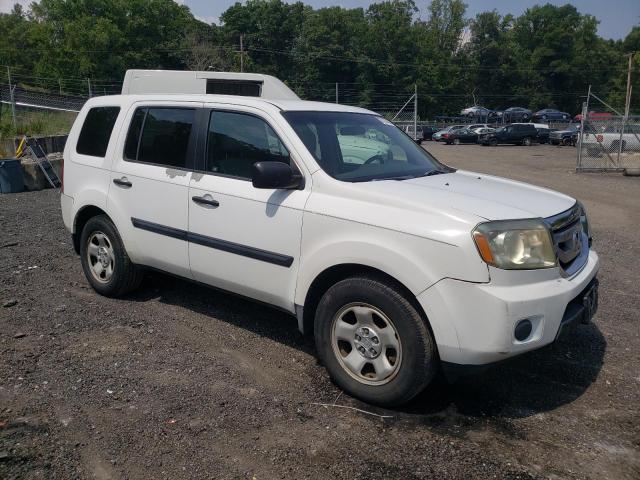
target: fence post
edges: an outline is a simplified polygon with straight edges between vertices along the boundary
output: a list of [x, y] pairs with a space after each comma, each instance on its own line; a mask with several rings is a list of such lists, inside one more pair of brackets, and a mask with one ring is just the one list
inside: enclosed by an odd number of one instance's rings
[[12, 123], [15, 130], [16, 126], [16, 113], [15, 96], [14, 94], [15, 90], [15, 86], [12, 86], [11, 81], [10, 67], [8, 65], [7, 68], [7, 72], [9, 89], [11, 106], [12, 116]]
[[338, 104], [339, 102], [339, 97], [338, 82], [336, 82], [335, 87], [335, 103]]
[[584, 126], [585, 118], [588, 113], [588, 109], [589, 101], [591, 94], [591, 85], [589, 85], [588, 93], [587, 97], [586, 102], [583, 102], [582, 114], [581, 118], [580, 133], [578, 137], [578, 159], [577, 168], [578, 170], [582, 169], [582, 146], [584, 131]]
[[413, 130], [414, 136], [417, 140], [417, 103], [418, 99], [417, 84], [414, 84], [414, 120], [413, 124], [414, 128]]
[[90, 79], [88, 78], [87, 77], [88, 91], [88, 95], [90, 99], [92, 96], [92, 92]]

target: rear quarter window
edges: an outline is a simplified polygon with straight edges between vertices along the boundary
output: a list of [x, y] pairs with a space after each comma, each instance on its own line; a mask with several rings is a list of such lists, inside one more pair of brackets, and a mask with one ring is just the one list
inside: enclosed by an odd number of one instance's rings
[[120, 107], [108, 106], [103, 107], [95, 107], [90, 109], [85, 118], [78, 140], [75, 151], [79, 154], [97, 157], [104, 157], [106, 153], [110, 138], [117, 118], [120, 111]]

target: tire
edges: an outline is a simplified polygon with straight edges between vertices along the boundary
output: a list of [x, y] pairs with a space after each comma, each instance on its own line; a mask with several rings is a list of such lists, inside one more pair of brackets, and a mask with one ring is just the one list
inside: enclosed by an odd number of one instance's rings
[[571, 144], [571, 138], [569, 138], [565, 137], [564, 139], [563, 137], [562, 144], [565, 146], [570, 146]]
[[524, 146], [531, 146], [532, 142], [532, 141], [530, 137], [525, 137], [524, 139], [523, 137], [522, 144]]
[[460, 139], [456, 138], [455, 140], [454, 138], [453, 144], [455, 145], [459, 145], [460, 143]]
[[125, 249], [121, 238], [113, 222], [105, 215], [98, 215], [88, 220], [81, 233], [80, 242], [80, 259], [86, 278], [97, 293], [109, 297], [116, 297], [121, 296], [133, 290], [139, 286], [143, 277], [143, 273], [141, 269], [131, 262]]
[[322, 297], [317, 308], [314, 329], [316, 347], [320, 359], [337, 385], [350, 394], [368, 403], [388, 407], [401, 405], [409, 401], [429, 384], [438, 370], [436, 346], [424, 319], [408, 299], [394, 287], [374, 277], [352, 277], [336, 283]]
[[489, 145], [492, 146], [497, 146], [498, 142], [497, 139], [493, 138], [489, 140]]

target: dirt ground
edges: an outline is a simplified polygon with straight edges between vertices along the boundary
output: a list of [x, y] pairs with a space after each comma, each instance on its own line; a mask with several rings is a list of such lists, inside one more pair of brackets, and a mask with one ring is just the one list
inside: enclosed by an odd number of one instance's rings
[[[438, 381], [406, 407], [390, 411], [371, 407], [341, 394], [315, 359], [313, 342], [297, 333], [295, 319], [270, 308], [156, 273], [149, 275], [138, 292], [120, 301], [100, 297], [89, 288], [60, 217], [58, 198], [54, 190], [0, 196], [0, 478], [41, 479], [95, 478], [336, 479], [640, 479], [640, 289], [640, 179], [613, 174], [575, 174], [575, 148], [547, 146], [515, 147], [446, 146], [429, 143], [424, 147], [451, 166], [509, 177], [553, 188], [582, 199], [589, 211], [597, 249], [602, 259], [600, 309], [593, 325], [581, 327], [574, 337], [452, 385]], [[337, 407], [356, 407], [370, 413]]]

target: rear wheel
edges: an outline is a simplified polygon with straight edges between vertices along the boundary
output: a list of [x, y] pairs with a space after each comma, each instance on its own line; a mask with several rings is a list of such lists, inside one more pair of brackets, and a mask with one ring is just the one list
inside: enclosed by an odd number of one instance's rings
[[86, 278], [94, 289], [100, 294], [111, 297], [121, 296], [138, 287], [143, 277], [142, 270], [130, 261], [116, 227], [106, 215], [99, 215], [88, 220], [82, 231], [80, 241], [80, 254], [81, 262]]
[[386, 406], [400, 405], [407, 402], [425, 388], [437, 372], [437, 359], [435, 343], [421, 315], [407, 298], [395, 288], [375, 278], [363, 277], [352, 277], [339, 282], [330, 288], [321, 299], [317, 309], [314, 329], [316, 346], [319, 356], [335, 383], [350, 394], [366, 402]]
[[496, 146], [498, 143], [497, 139], [493, 138], [489, 140], [489, 145], [494, 146]]
[[566, 137], [562, 140], [562, 144], [566, 146], [570, 146], [572, 142], [570, 137]]
[[460, 139], [456, 138], [456, 140], [455, 138], [453, 142], [454, 144], [455, 145], [459, 145], [460, 143]]
[[522, 140], [522, 144], [525, 146], [530, 146], [532, 143], [532, 141], [530, 137], [526, 137]]

